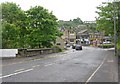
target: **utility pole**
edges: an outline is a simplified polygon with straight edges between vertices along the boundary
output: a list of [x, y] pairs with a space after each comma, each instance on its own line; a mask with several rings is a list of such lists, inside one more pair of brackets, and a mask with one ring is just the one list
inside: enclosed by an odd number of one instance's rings
[[113, 9], [113, 13], [114, 25], [114, 46], [115, 50], [114, 53], [116, 57], [117, 55], [117, 37], [116, 24], [116, 13], [117, 9], [116, 11], [116, 6], [115, 2], [119, 2], [119, 0], [109, 0], [107, 1], [110, 2], [112, 1], [114, 10]]
[[115, 4], [115, 0], [114, 0], [113, 4], [114, 10], [114, 16], [113, 14], [114, 20], [114, 44], [115, 52], [115, 56], [117, 56], [117, 38], [116, 25], [116, 9]]

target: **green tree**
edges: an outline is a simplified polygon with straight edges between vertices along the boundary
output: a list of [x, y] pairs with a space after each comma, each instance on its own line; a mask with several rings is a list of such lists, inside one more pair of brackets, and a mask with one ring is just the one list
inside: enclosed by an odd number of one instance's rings
[[113, 35], [113, 29], [114, 31], [113, 24], [114, 26], [113, 13], [113, 8], [114, 10], [113, 5], [112, 3], [103, 3], [102, 6], [97, 7], [97, 10], [98, 8], [99, 12], [97, 12], [99, 16], [96, 21], [97, 23], [97, 29], [101, 31], [105, 30], [106, 35], [110, 34], [111, 32]]
[[30, 34], [29, 35], [29, 43], [31, 46], [33, 48], [39, 45], [39, 47], [49, 47], [53, 44], [51, 42], [55, 40], [57, 35], [57, 33], [59, 33], [57, 26], [58, 28], [57, 18], [51, 13], [53, 12], [49, 13], [48, 10], [43, 8], [44, 7], [38, 6], [34, 6], [36, 7], [32, 7], [27, 11], [26, 12], [26, 13], [28, 17], [28, 30]]
[[4, 48], [16, 48], [14, 47], [18, 46], [18, 40], [17, 42], [18, 35], [18, 31], [15, 25], [13, 24], [9, 24], [11, 23], [4, 22], [2, 26], [2, 39], [3, 37], [2, 42], [3, 43], [2, 46]]
[[74, 18], [73, 21], [76, 25], [83, 24], [83, 22], [78, 16], [75, 20]]
[[83, 22], [78, 16], [78, 18], [68, 21], [59, 20], [58, 23], [60, 24], [57, 26], [62, 27], [64, 26], [65, 28], [76, 27], [79, 25], [83, 24]]
[[60, 36], [61, 34], [58, 30], [58, 24], [57, 19], [52, 13], [51, 11], [49, 14], [48, 10], [43, 8], [44, 7], [39, 6], [31, 7], [28, 11], [24, 11], [17, 5], [15, 3], [5, 2], [6, 3], [1, 3], [0, 6], [2, 6], [2, 19], [1, 19], [3, 27], [2, 29], [2, 33], [3, 39], [2, 37], [3, 43], [2, 41], [3, 48], [29, 48], [27, 47], [35, 48], [39, 46], [40, 47], [50, 47], [52, 46], [52, 42], [55, 41], [56, 37], [56, 36]]
[[120, 31], [119, 33], [120, 28], [117, 27], [119, 27], [118, 24], [118, 13], [119, 15], [118, 10], [120, 10], [119, 3], [120, 5], [120, 2], [111, 2], [113, 3], [109, 2], [107, 3], [101, 3], [103, 4], [99, 6], [96, 8], [100, 11], [97, 11], [97, 12], [99, 16], [100, 17], [96, 18], [97, 28], [99, 31], [105, 31], [105, 35], [107, 35], [111, 34], [113, 37], [114, 33], [114, 12], [116, 17], [116, 23], [117, 21], [116, 26], [117, 30], [118, 42], [117, 42], [119, 46], [120, 42], [119, 40], [120, 36]]
[[[25, 40], [23, 38], [24, 33], [22, 32], [25, 27], [23, 29], [23, 25], [25, 21], [25, 15], [24, 11], [22, 11], [20, 7], [14, 3], [10, 2], [12, 3], [8, 2], [4, 2], [6, 3], [1, 3], [0, 6], [2, 6], [2, 21], [1, 19], [3, 27], [2, 30], [2, 35], [3, 39], [2, 37], [3, 43], [2, 41], [3, 48], [18, 48], [23, 46], [21, 45], [25, 45], [22, 43], [25, 43], [21, 40]], [[6, 43], [7, 41], [7, 45]]]
[[[117, 29], [118, 37], [118, 44], [117, 44], [119, 51], [120, 49], [120, 6], [119, 4], [118, 6], [118, 31]], [[118, 3], [120, 4], [120, 2]]]

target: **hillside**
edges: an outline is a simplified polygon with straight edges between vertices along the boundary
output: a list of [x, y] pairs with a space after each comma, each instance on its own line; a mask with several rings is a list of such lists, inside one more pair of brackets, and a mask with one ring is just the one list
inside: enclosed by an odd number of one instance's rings
[[96, 23], [85, 23], [79, 18], [75, 19], [69, 21], [59, 20], [58, 22], [58, 26], [59, 28], [72, 29], [76, 32], [80, 32], [79, 31], [87, 29], [88, 31], [92, 32], [96, 32], [97, 31], [96, 28]]

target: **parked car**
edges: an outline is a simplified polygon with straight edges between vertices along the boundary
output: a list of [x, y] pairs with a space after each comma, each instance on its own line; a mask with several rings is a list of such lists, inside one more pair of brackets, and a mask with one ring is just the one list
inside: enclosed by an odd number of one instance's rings
[[76, 44], [73, 44], [72, 47], [72, 49], [75, 49]]
[[70, 47], [70, 44], [66, 44], [66, 47]]
[[78, 44], [76, 44], [75, 49], [78, 50], [82, 50], [82, 45]]
[[110, 44], [112, 42], [108, 41], [104, 41], [106, 42], [103, 42], [103, 44]]

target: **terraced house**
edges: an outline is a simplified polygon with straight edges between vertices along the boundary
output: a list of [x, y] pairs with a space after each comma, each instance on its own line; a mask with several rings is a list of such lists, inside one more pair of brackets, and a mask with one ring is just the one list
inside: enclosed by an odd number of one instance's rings
[[69, 29], [64, 29], [64, 28], [60, 30], [63, 32], [62, 39], [64, 39], [65, 43], [67, 43], [71, 45], [74, 43], [76, 43], [76, 34], [73, 30]]

